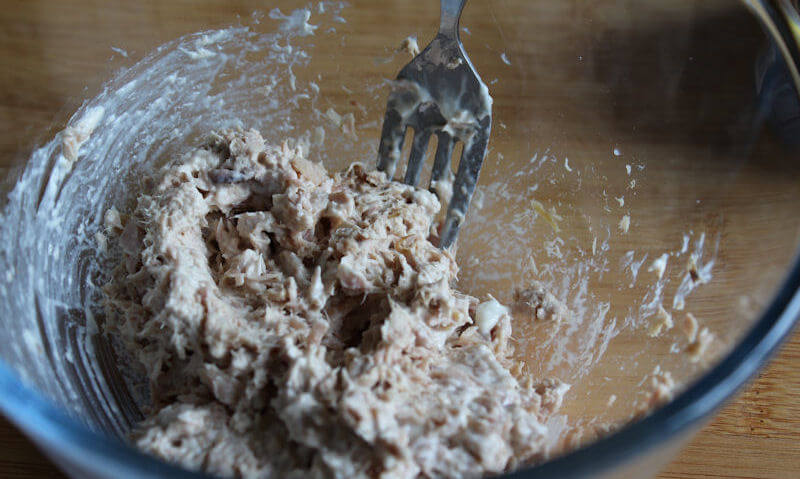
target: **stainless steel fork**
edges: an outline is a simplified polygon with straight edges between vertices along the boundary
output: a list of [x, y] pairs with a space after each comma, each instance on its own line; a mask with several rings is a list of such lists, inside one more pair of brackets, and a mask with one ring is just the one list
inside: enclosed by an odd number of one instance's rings
[[[427, 47], [399, 72], [388, 99], [379, 148], [378, 169], [393, 177], [402, 152], [406, 129], [411, 128], [415, 134], [403, 182], [417, 186], [431, 135], [436, 134], [438, 142], [429, 187], [443, 203], [449, 201], [445, 222], [440, 235], [439, 247], [448, 248], [455, 242], [459, 228], [465, 218], [487, 148], [491, 127], [491, 110], [492, 100], [486, 87], [472, 65], [459, 39], [459, 19], [466, 0], [441, 0], [441, 16], [438, 34]], [[463, 143], [462, 154], [454, 182], [452, 178], [451, 155], [457, 142]], [[451, 198], [443, 198], [442, 192], [452, 190]], [[446, 186], [452, 181], [452, 189]]]

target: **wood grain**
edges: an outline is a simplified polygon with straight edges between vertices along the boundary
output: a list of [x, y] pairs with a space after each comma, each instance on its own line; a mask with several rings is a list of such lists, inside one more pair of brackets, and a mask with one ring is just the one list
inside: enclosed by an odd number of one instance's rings
[[800, 332], [796, 332], [766, 369], [759, 374], [758, 378], [731, 403], [725, 407], [713, 422], [703, 429], [658, 478], [664, 479], [727, 478], [748, 479], [783, 479], [796, 478], [800, 465], [800, 402]]

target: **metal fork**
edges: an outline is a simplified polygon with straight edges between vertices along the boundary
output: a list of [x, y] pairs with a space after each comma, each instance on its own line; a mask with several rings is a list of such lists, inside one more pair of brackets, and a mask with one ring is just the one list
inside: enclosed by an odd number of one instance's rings
[[[466, 0], [441, 0], [441, 16], [438, 34], [428, 46], [400, 71], [388, 99], [379, 148], [378, 169], [393, 178], [402, 151], [406, 128], [413, 129], [414, 135], [410, 155], [404, 178], [405, 183], [416, 186], [424, 163], [424, 158], [431, 135], [436, 133], [438, 140], [429, 188], [439, 196], [444, 182], [452, 181], [451, 155], [457, 142], [463, 142], [462, 154], [449, 201], [445, 222], [440, 235], [439, 248], [448, 248], [455, 242], [459, 229], [465, 218], [487, 148], [491, 127], [491, 98], [486, 87], [472, 65], [460, 41], [458, 32], [460, 16]], [[443, 203], [449, 199], [439, 197]]]

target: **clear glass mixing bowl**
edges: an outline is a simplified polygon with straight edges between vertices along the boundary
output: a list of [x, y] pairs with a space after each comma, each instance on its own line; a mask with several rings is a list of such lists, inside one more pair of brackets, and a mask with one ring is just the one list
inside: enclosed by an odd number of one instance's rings
[[[494, 98], [494, 128], [476, 199], [459, 243], [460, 288], [474, 295], [509, 301], [514, 286], [537, 278], [570, 307], [570, 319], [561, 324], [515, 320], [517, 350], [535, 377], [557, 377], [573, 385], [557, 423], [575, 450], [508, 477], [644, 477], [655, 472], [765, 360], [791, 327], [800, 307], [798, 262], [800, 180], [800, 117], [796, 86], [798, 60], [796, 11], [790, 2], [670, 1], [614, 0], [590, 2], [471, 1], [462, 18], [461, 39]], [[396, 47], [410, 34], [426, 45], [438, 23], [437, 2], [230, 2], [52, 2], [23, 2], [3, 12], [0, 136], [6, 174], [0, 260], [0, 409], [73, 477], [199, 477], [141, 454], [124, 443], [125, 434], [139, 418], [134, 379], [125, 377], [108, 338], [98, 333], [98, 232], [107, 207], [125, 208], [143, 174], [177, 154], [208, 130], [238, 126], [258, 128], [272, 142], [325, 130], [325, 146], [310, 153], [331, 168], [374, 160], [388, 83], [410, 56]], [[683, 327], [688, 312], [713, 338], [704, 353], [694, 357]], [[660, 306], [671, 314], [677, 326], [653, 336]], [[660, 397], [652, 384], [676, 384]], [[652, 402], [658, 406], [647, 416], [636, 413]], [[341, 132], [351, 114], [355, 134]], [[77, 150], [64, 139], [86, 139]]]

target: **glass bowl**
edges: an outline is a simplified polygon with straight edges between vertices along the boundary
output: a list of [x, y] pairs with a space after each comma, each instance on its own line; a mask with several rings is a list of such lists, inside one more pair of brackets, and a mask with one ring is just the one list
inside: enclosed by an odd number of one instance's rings
[[[470, 2], [461, 20], [461, 40], [494, 99], [492, 137], [475, 200], [459, 240], [460, 288], [471, 294], [511, 302], [514, 286], [540, 280], [571, 312], [564, 323], [538, 322], [515, 316], [516, 351], [533, 377], [557, 377], [571, 384], [561, 415], [548, 425], [562, 433], [550, 461], [510, 473], [508, 477], [643, 477], [654, 473], [761, 366], [791, 328], [800, 307], [798, 261], [800, 183], [797, 16], [791, 2], [667, 1], [538, 2], [516, 1]], [[311, 157], [334, 170], [355, 161], [374, 163], [388, 82], [411, 57], [398, 46], [411, 35], [423, 46], [433, 37], [439, 19], [437, 2], [273, 2], [107, 2], [102, 5], [43, 1], [22, 3], [4, 13], [2, 151], [7, 161], [0, 261], [0, 300], [3, 346], [0, 350], [0, 409], [72, 477], [200, 477], [137, 452], [125, 443], [125, 435], [140, 417], [135, 379], [125, 375], [110, 339], [99, 332], [98, 287], [103, 280], [96, 237], [106, 208], [129, 205], [141, 177], [193, 144], [210, 130], [234, 127], [256, 128], [273, 142], [325, 132], [324, 146], [311, 147]]]

